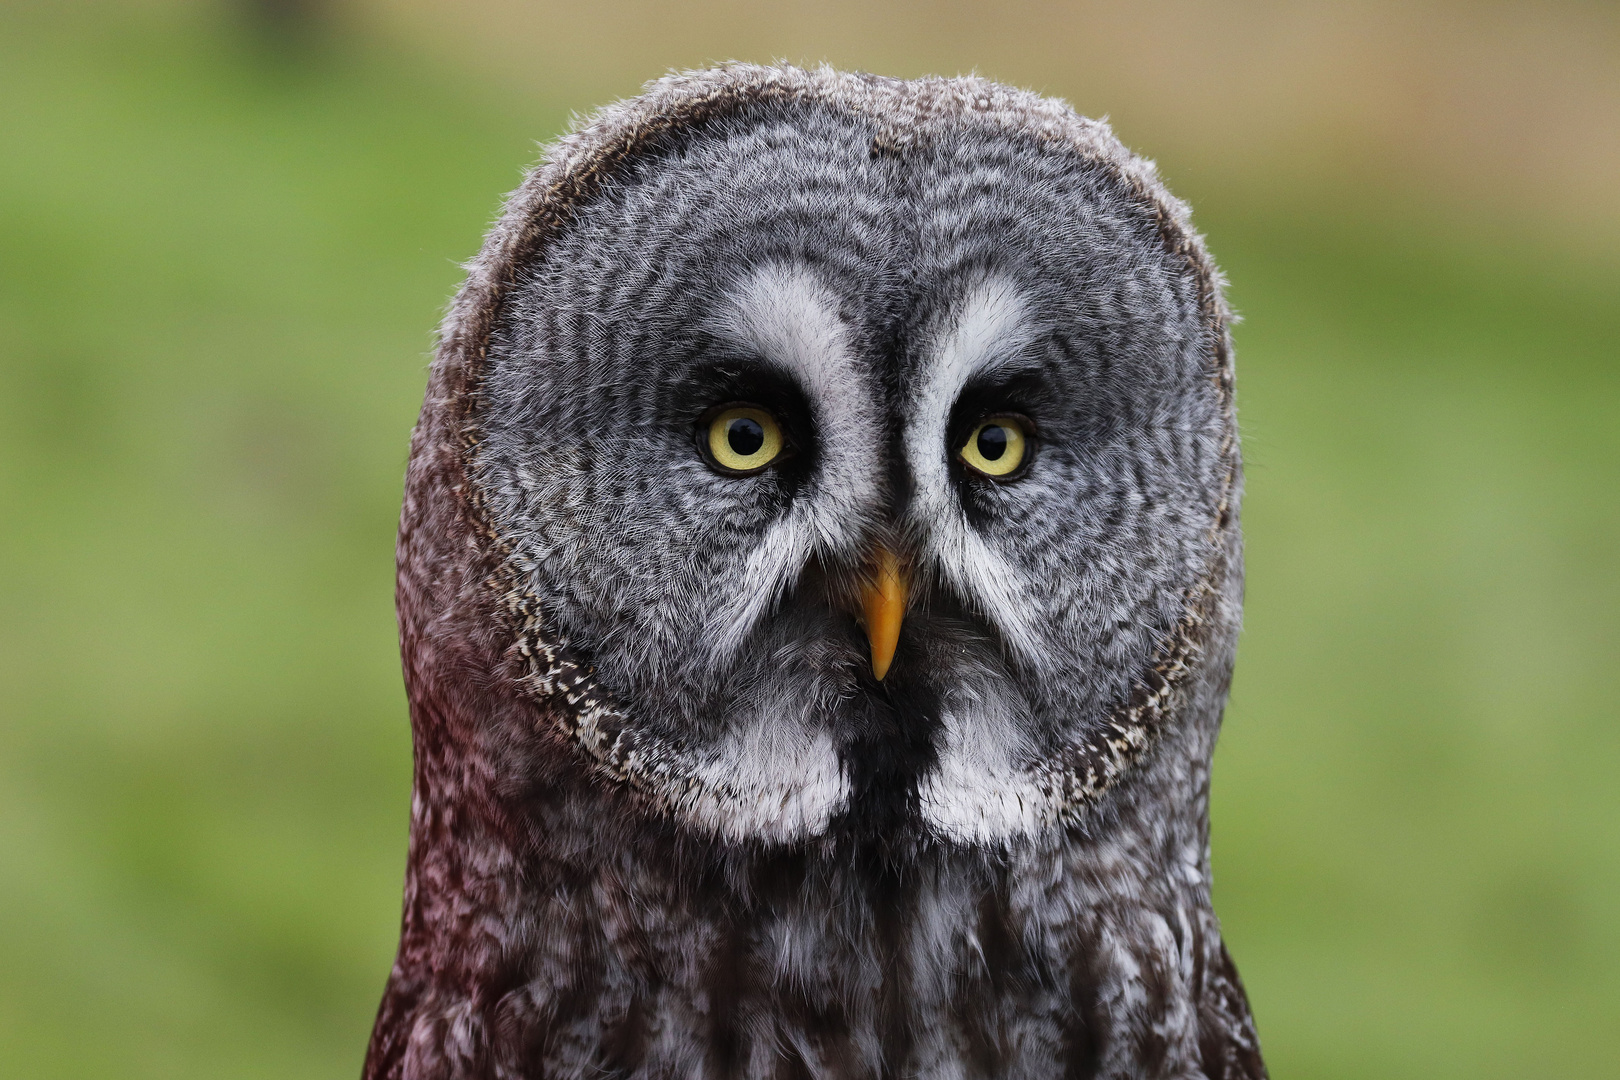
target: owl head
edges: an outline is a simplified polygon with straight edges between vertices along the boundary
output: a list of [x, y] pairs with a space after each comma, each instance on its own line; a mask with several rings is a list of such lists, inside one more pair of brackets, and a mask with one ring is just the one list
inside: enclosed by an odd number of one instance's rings
[[971, 78], [903, 81], [825, 71], [734, 66], [665, 79], [565, 136], [512, 197], [448, 316], [415, 448], [401, 546], [401, 604], [416, 699], [451, 695], [444, 665], [476, 643], [492, 658], [474, 681], [519, 703], [566, 775], [619, 792], [626, 811], [723, 844], [788, 845], [839, 835], [880, 834], [948, 845], [1008, 845], [1071, 828], [1155, 753], [1166, 730], [1197, 729], [1190, 753], [1206, 755], [1229, 673], [1238, 617], [1240, 472], [1222, 284], [1182, 206], [1107, 129], [1058, 103]]

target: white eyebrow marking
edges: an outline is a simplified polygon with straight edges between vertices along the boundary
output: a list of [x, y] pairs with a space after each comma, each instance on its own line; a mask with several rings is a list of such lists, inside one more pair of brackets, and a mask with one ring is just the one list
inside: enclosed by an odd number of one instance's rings
[[967, 295], [945, 333], [938, 339], [934, 360], [934, 374], [918, 404], [919, 418], [935, 419], [942, 426], [963, 387], [975, 376], [995, 373], [1018, 362], [1020, 351], [1033, 337], [1026, 302], [1012, 283], [1000, 278], [987, 278]]
[[872, 512], [882, 493], [882, 477], [873, 473], [871, 446], [883, 428], [872, 373], [858, 363], [848, 331], [838, 314], [839, 299], [805, 267], [779, 264], [763, 268], [745, 280], [713, 328], [718, 337], [750, 350], [795, 375], [811, 402], [820, 453], [814, 485], [806, 497], [795, 500], [787, 515], [773, 524], [749, 556], [740, 580], [709, 618], [712, 658], [721, 662], [735, 651], [817, 552], [830, 556], [849, 556], [862, 533], [859, 523]]
[[1037, 665], [1042, 651], [1032, 621], [1040, 611], [1018, 569], [1001, 558], [967, 522], [950, 479], [949, 463], [953, 448], [947, 445], [949, 417], [958, 397], [972, 379], [1026, 364], [1021, 354], [1036, 333], [1025, 300], [1012, 283], [1001, 277], [986, 277], [969, 290], [934, 342], [925, 380], [911, 407], [905, 443], [908, 463], [917, 486], [910, 516], [925, 550], [948, 580], [996, 624], [1007, 644], [1025, 661]]

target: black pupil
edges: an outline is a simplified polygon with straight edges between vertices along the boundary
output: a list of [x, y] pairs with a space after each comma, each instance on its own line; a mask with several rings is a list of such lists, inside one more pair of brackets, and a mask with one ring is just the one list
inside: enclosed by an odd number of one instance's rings
[[727, 431], [727, 441], [732, 451], [742, 457], [750, 457], [757, 453], [765, 442], [765, 433], [761, 424], [750, 417], [739, 417], [730, 421]]
[[976, 442], [978, 452], [986, 461], [999, 461], [1007, 451], [1008, 437], [1006, 429], [999, 425], [987, 425], [979, 430]]

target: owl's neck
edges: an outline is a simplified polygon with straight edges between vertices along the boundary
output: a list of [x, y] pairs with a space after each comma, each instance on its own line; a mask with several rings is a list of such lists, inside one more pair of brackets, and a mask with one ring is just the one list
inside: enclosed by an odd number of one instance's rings
[[790, 849], [747, 851], [698, 839], [624, 808], [623, 794], [591, 781], [545, 733], [548, 725], [532, 706], [466, 685], [427, 680], [414, 687], [419, 756], [404, 934], [368, 1060], [367, 1077], [617, 1075], [878, 1077], [896, 1075], [1255, 1077], [1263, 1075], [1246, 1001], [1224, 949], [1208, 899], [1202, 725], [1186, 725], [1081, 828], [1010, 850], [989, 851], [848, 837]]

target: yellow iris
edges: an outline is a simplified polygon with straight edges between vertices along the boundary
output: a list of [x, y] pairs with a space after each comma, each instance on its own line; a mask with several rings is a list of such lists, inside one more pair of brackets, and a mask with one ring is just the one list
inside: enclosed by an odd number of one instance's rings
[[763, 409], [750, 406], [735, 406], [718, 413], [709, 424], [707, 439], [708, 450], [714, 462], [724, 470], [738, 474], [756, 472], [772, 463], [783, 451], [783, 438], [781, 429], [773, 417]]
[[1006, 477], [1018, 469], [1027, 455], [1028, 441], [1024, 422], [1012, 416], [996, 416], [986, 419], [974, 428], [959, 451], [960, 460], [976, 471], [990, 477]]

